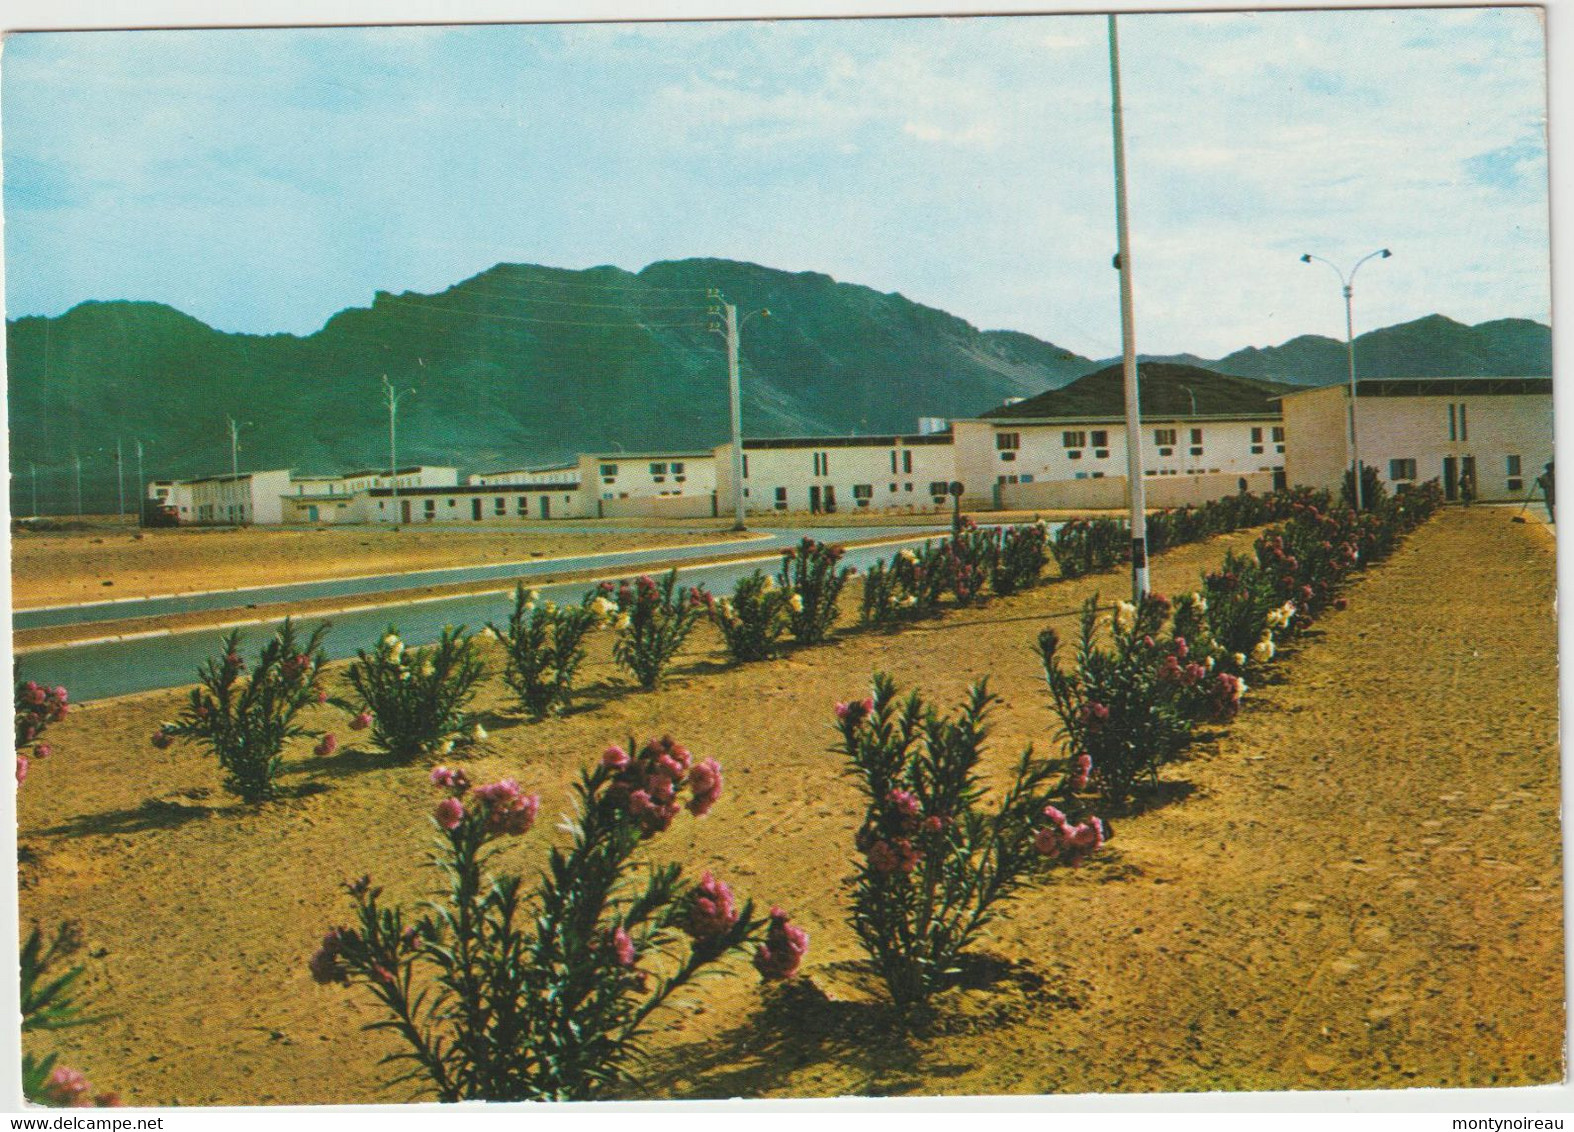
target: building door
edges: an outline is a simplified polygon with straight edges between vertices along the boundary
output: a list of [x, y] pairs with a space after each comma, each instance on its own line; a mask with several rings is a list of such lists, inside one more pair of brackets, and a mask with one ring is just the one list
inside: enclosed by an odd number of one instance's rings
[[1458, 466], [1456, 458], [1451, 455], [1443, 458], [1443, 484], [1446, 500], [1455, 501], [1458, 497]]
[[828, 513], [834, 513], [836, 509], [836, 503], [834, 485], [826, 485], [824, 489], [824, 510]]
[[1282, 468], [1273, 471], [1273, 490], [1277, 492], [1282, 492], [1288, 490], [1287, 472]]
[[408, 525], [411, 521], [411, 503], [407, 498], [401, 501], [401, 522]]
[[319, 522], [319, 511], [317, 506], [313, 505], [308, 505], [307, 510], [307, 517], [309, 522], [314, 523]]
[[1476, 462], [1474, 456], [1463, 456], [1461, 460], [1461, 477], [1468, 479], [1471, 489], [1471, 501], [1479, 500], [1479, 490], [1476, 478]]
[[473, 521], [480, 521], [482, 518], [482, 500], [478, 497], [472, 498], [472, 517]]
[[542, 495], [539, 499], [539, 506], [540, 518], [544, 520], [551, 518], [550, 500], [548, 496]]
[[821, 489], [819, 485], [811, 485], [809, 491], [809, 508], [811, 513], [818, 513], [822, 510], [821, 499]]

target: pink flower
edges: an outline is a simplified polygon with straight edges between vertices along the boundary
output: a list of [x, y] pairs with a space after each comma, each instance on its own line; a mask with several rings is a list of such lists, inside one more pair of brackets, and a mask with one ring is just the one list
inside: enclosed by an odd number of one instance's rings
[[1056, 807], [1052, 805], [1046, 805], [1043, 811], [1044, 817], [1057, 827], [1063, 827], [1067, 825], [1067, 819], [1065, 814]]
[[930, 834], [936, 834], [942, 831], [945, 827], [945, 820], [938, 815], [930, 815], [925, 817], [921, 825], [923, 832]]
[[456, 797], [448, 797], [441, 800], [436, 806], [433, 813], [434, 819], [441, 828], [450, 831], [456, 828], [462, 821], [465, 813], [463, 804]]
[[772, 907], [770, 914], [770, 922], [764, 941], [757, 949], [753, 961], [756, 968], [765, 980], [783, 980], [791, 978], [796, 974], [808, 949], [809, 935], [804, 929], [790, 925], [788, 914], [779, 907]]
[[900, 789], [893, 789], [888, 795], [888, 801], [903, 818], [916, 818], [922, 811], [920, 800], [911, 792]]
[[33, 748], [33, 757], [39, 759], [47, 759], [52, 753], [52, 747], [46, 743], [40, 743]]
[[1348, 608], [1348, 600], [1343, 597], [1335, 598], [1333, 605], [1336, 610], [1343, 611]]
[[613, 769], [620, 769], [628, 765], [630, 760], [628, 753], [620, 746], [615, 744], [607, 747], [601, 756], [602, 766]]
[[864, 700], [850, 703], [838, 702], [835, 706], [835, 714], [839, 721], [857, 724], [872, 713], [874, 706], [872, 698], [865, 698]]
[[1092, 768], [1092, 761], [1090, 756], [1086, 754], [1078, 755], [1070, 783], [1071, 789], [1078, 791], [1086, 788]]
[[367, 728], [371, 725], [373, 718], [371, 713], [367, 711], [362, 711], [353, 718], [349, 726], [353, 730], [363, 730]]
[[22, 784], [27, 776], [29, 765], [29, 760], [27, 756], [19, 753], [16, 756], [16, 780], [19, 787]]
[[531, 828], [539, 808], [539, 795], [524, 794], [514, 779], [505, 779], [498, 782], [477, 788], [475, 794], [486, 811], [488, 832], [520, 836]]
[[327, 932], [320, 947], [310, 960], [308, 966], [313, 979], [320, 984], [335, 982], [348, 983], [348, 968], [340, 961], [341, 941], [341, 930], [335, 927]]
[[439, 766], [433, 769], [430, 774], [430, 780], [434, 785], [451, 790], [458, 796], [468, 790], [470, 784], [467, 776], [462, 769]]
[[323, 704], [327, 702], [329, 698], [328, 692], [324, 689], [319, 689], [316, 693], [314, 698], [316, 703]]
[[624, 928], [620, 925], [612, 933], [608, 943], [608, 950], [619, 967], [632, 968], [635, 962], [636, 950], [634, 943]]
[[882, 840], [875, 841], [870, 847], [867, 854], [870, 865], [877, 873], [888, 874], [892, 872], [911, 873], [915, 868], [921, 856], [908, 838], [897, 838], [889, 842]]
[[1041, 854], [1048, 856], [1058, 855], [1063, 849], [1062, 835], [1060, 827], [1044, 827], [1035, 832], [1033, 843], [1035, 850]]
[[687, 807], [694, 816], [702, 816], [708, 812], [722, 793], [722, 768], [714, 758], [708, 758], [693, 766], [689, 773], [688, 783], [691, 793], [691, 797]]
[[1097, 731], [1108, 721], [1110, 713], [1107, 706], [1099, 702], [1089, 701], [1083, 705], [1079, 714], [1084, 727], [1091, 731]]
[[737, 923], [738, 915], [731, 890], [725, 883], [718, 880], [707, 870], [702, 876], [692, 895], [688, 917], [683, 929], [697, 941], [709, 940], [725, 933]]
[[314, 748], [314, 753], [319, 757], [328, 757], [335, 753], [338, 747], [338, 741], [334, 733], [327, 733]]
[[167, 732], [160, 730], [153, 734], [150, 741], [153, 746], [158, 749], [166, 749], [172, 744], [173, 739]]
[[89, 1103], [87, 1095], [90, 1089], [90, 1084], [81, 1071], [64, 1066], [57, 1066], [43, 1085], [43, 1092], [46, 1103], [58, 1107], [86, 1107]]

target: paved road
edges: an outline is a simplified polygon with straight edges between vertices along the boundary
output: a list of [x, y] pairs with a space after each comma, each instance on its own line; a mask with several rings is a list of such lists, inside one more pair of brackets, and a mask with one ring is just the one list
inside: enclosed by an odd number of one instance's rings
[[[70, 688], [73, 700], [82, 701], [192, 683], [201, 661], [215, 653], [220, 631], [210, 628], [145, 639], [39, 650], [19, 657], [19, 668], [25, 677]], [[433, 642], [446, 624], [461, 624], [480, 629], [488, 619], [502, 623], [511, 611], [512, 596], [496, 593], [421, 600], [408, 604], [335, 616], [324, 646], [332, 660], [353, 656], [358, 648], [370, 646], [392, 622], [411, 646]], [[906, 545], [919, 545], [937, 533], [907, 527], [871, 528], [778, 532], [774, 541], [759, 540], [751, 544], [765, 554], [806, 534], [841, 539], [913, 536], [900, 542], [877, 547], [849, 549], [845, 562], [863, 569]], [[723, 563], [680, 568], [680, 581], [687, 585], [703, 583], [714, 592], [729, 592], [735, 580], [760, 567], [760, 563]], [[562, 603], [579, 601], [589, 585], [581, 581], [540, 587], [544, 598]], [[246, 650], [249, 655], [277, 621], [243, 629]], [[620, 556], [590, 556], [585, 569], [607, 568], [615, 576], [622, 564], [606, 561]], [[500, 576], [514, 577], [521, 568], [511, 567]], [[667, 558], [669, 550], [650, 552]], [[562, 560], [552, 566], [553, 570], [565, 568]], [[715, 547], [704, 547], [695, 552], [713, 552]], [[368, 591], [351, 589], [346, 596]]]
[[13, 612], [13, 630], [20, 630], [286, 603], [333, 597], [360, 597], [428, 586], [559, 574], [627, 571], [649, 561], [679, 561], [741, 553], [770, 554], [806, 536], [829, 542], [895, 537], [926, 529], [928, 537], [946, 527], [884, 526], [766, 530], [764, 538], [742, 538], [698, 545], [624, 551], [482, 566], [453, 567], [366, 577], [290, 583], [242, 590], [102, 602]]

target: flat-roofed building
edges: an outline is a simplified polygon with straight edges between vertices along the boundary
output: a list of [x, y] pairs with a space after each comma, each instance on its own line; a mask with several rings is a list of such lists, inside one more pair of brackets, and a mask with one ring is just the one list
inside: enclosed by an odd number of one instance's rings
[[[1357, 384], [1357, 437], [1362, 465], [1373, 467], [1390, 490], [1401, 490], [1434, 478], [1440, 479], [1447, 499], [1459, 498], [1461, 479], [1468, 475], [1474, 480], [1476, 498], [1485, 501], [1523, 500], [1546, 464], [1553, 459], [1553, 398], [1551, 377], [1362, 378]], [[1293, 483], [1339, 491], [1350, 463], [1348, 383], [1341, 383], [1283, 395], [1284, 421], [1292, 436], [1286, 469]]]
[[[889, 509], [926, 511], [949, 505], [946, 488], [955, 477], [953, 438], [949, 432], [903, 435], [743, 439], [743, 483], [745, 510], [756, 513], [773, 511], [842, 512]], [[731, 443], [715, 448], [720, 513], [731, 514], [736, 506]]]

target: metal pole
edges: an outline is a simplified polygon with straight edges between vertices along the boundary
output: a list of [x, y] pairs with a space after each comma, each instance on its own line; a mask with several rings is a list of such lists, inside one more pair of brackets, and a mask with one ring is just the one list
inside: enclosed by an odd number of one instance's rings
[[226, 419], [230, 433], [232, 454], [232, 477], [238, 481], [238, 430], [239, 426], [235, 419], [227, 416]]
[[1356, 404], [1357, 393], [1356, 372], [1353, 337], [1353, 282], [1346, 282], [1343, 289], [1347, 315], [1347, 356], [1350, 400], [1349, 405], [1349, 424], [1353, 485], [1353, 498], [1356, 510], [1361, 511], [1365, 509], [1364, 492], [1358, 442]]
[[744, 531], [746, 527], [745, 517], [744, 472], [741, 420], [741, 381], [740, 372], [737, 309], [734, 304], [723, 304], [724, 311], [729, 388], [731, 441], [732, 447], [732, 476], [735, 488], [735, 500], [734, 531]]
[[82, 483], [81, 472], [82, 464], [80, 455], [74, 456], [76, 491], [76, 517], [81, 518], [83, 514]]
[[117, 436], [116, 446], [117, 492], [117, 499], [119, 511], [118, 516], [122, 523], [124, 519], [124, 507], [123, 462], [122, 444], [121, 439]]
[[32, 516], [37, 517], [39, 513], [38, 506], [38, 495], [37, 484], [36, 463], [29, 461], [32, 493]]
[[143, 479], [143, 446], [141, 441], [138, 439], [134, 441], [137, 459], [138, 524], [139, 528], [145, 525], [145, 513], [146, 485]]
[[1120, 274], [1120, 294], [1127, 450], [1127, 470], [1132, 546], [1132, 579], [1133, 601], [1140, 601], [1149, 589], [1141, 433], [1140, 396], [1136, 351], [1130, 245], [1126, 193], [1126, 172], [1116, 15], [1110, 14], [1108, 19], [1117, 229], [1117, 264]]

